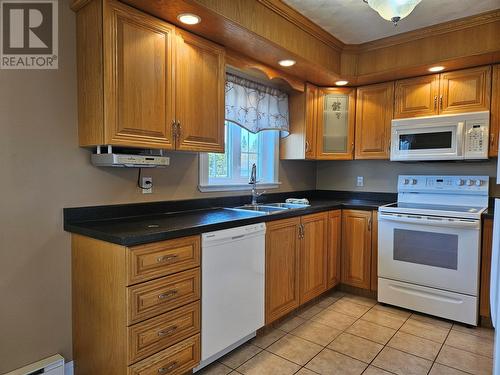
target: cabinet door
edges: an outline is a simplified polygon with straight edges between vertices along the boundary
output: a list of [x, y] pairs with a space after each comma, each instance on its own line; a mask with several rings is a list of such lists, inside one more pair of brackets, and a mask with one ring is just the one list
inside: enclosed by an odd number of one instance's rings
[[355, 88], [333, 88], [325, 89], [319, 89], [317, 102], [318, 114], [316, 140], [316, 158], [326, 160], [353, 160], [354, 142], [355, 110]]
[[440, 114], [447, 114], [464, 112], [485, 111], [490, 109], [491, 66], [482, 67], [444, 73], [440, 74], [440, 95], [439, 102]]
[[487, 218], [483, 223], [482, 241], [481, 262], [480, 294], [480, 316], [485, 317], [490, 317], [490, 275], [491, 263], [492, 247], [493, 225], [493, 220]]
[[371, 244], [372, 248], [371, 255], [371, 266], [370, 279], [371, 279], [370, 286], [371, 291], [377, 291], [378, 287], [378, 212], [373, 210], [372, 215], [372, 223]]
[[351, 210], [342, 210], [342, 260], [343, 264], [342, 271], [342, 283], [360, 288], [370, 289], [371, 249], [371, 237], [372, 215], [371, 211]]
[[327, 287], [331, 288], [340, 283], [341, 259], [341, 235], [342, 221], [341, 210], [328, 212], [328, 246], [327, 263], [328, 261], [327, 270]]
[[305, 94], [306, 98], [305, 109], [305, 155], [306, 159], [315, 159], [317, 152], [316, 134], [316, 130], [318, 123], [318, 108], [317, 104], [318, 96], [318, 88], [310, 84], [306, 84], [306, 89]]
[[300, 245], [299, 232], [300, 218], [292, 218], [290, 219], [280, 220], [269, 222], [266, 227], [266, 263], [265, 286], [265, 317], [266, 325], [292, 311], [299, 306], [299, 287], [298, 283], [299, 265], [299, 253]]
[[355, 159], [389, 159], [390, 153], [391, 122], [393, 114], [394, 102], [394, 82], [385, 83], [357, 88], [356, 101], [356, 120], [355, 143]]
[[489, 157], [495, 157], [498, 155], [500, 126], [500, 65], [493, 66], [493, 70], [491, 108], [490, 130], [490, 134]]
[[175, 27], [116, 2], [109, 2], [108, 9], [105, 13], [104, 54], [104, 78], [105, 122], [104, 139], [107, 144], [140, 147], [169, 149], [173, 147], [172, 136], [172, 124], [174, 119], [173, 98], [173, 38]]
[[403, 118], [423, 116], [438, 115], [438, 109], [439, 81], [439, 75], [437, 74], [396, 81], [395, 86], [395, 99], [394, 118]]
[[303, 216], [301, 220], [302, 226], [302, 237], [300, 255], [300, 272], [299, 276], [300, 288], [300, 305], [323, 293], [327, 288], [326, 271], [327, 273], [327, 250], [328, 212], [322, 213]]
[[177, 30], [176, 84], [176, 111], [177, 127], [176, 146], [177, 150], [208, 152], [224, 152], [224, 139], [225, 53], [222, 47], [189, 33]]

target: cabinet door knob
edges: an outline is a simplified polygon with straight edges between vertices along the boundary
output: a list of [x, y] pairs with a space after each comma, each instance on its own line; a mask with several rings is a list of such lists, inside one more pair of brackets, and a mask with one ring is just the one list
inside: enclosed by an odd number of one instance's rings
[[439, 103], [440, 107], [440, 111], [443, 110], [443, 95], [440, 95]]
[[437, 95], [435, 96], [434, 97], [434, 108], [436, 111], [437, 107], [438, 99]]

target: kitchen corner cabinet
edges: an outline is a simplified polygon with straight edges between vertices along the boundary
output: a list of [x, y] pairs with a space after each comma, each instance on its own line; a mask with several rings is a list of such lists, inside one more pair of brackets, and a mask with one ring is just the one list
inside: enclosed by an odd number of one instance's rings
[[341, 241], [342, 219], [341, 210], [336, 210], [328, 213], [328, 249], [327, 260], [328, 264], [327, 269], [327, 288], [332, 288], [340, 283], [341, 275]]
[[292, 92], [289, 96], [290, 118], [290, 135], [280, 140], [280, 159], [284, 160], [289, 159], [307, 159], [311, 160], [316, 158], [316, 137], [317, 115], [317, 105], [318, 87], [308, 83], [306, 83], [304, 92]]
[[356, 92], [356, 88], [320, 88], [318, 92], [317, 106], [316, 147], [316, 159], [321, 160], [353, 160], [354, 146]]
[[492, 250], [493, 228], [493, 219], [485, 219], [483, 222], [482, 238], [480, 282], [480, 297], [479, 316], [489, 318], [490, 316], [490, 275]]
[[493, 66], [492, 83], [491, 113], [490, 126], [490, 135], [489, 156], [494, 157], [498, 156], [499, 143], [500, 125], [500, 64], [498, 64]]
[[380, 84], [358, 87], [356, 95], [355, 155], [355, 159], [389, 159], [390, 153], [391, 123], [394, 105], [394, 82], [390, 82]]
[[80, 146], [109, 145], [127, 147], [172, 149], [221, 152], [224, 148], [223, 136], [224, 128], [224, 49], [199, 37], [180, 31], [170, 24], [113, 0], [75, 0], [72, 7], [77, 12], [78, 112]]
[[490, 109], [491, 76], [491, 66], [480, 67], [448, 72], [396, 81], [394, 118], [401, 118], [480, 111], [486, 111]]
[[364, 289], [370, 289], [371, 284], [372, 238], [372, 233], [373, 221], [371, 211], [353, 210], [342, 210], [342, 283], [352, 286]]

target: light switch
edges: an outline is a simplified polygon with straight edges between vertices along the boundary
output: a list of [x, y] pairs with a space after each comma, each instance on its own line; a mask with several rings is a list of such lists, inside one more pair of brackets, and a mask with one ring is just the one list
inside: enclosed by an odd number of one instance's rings
[[358, 187], [363, 187], [364, 185], [364, 177], [362, 176], [357, 176], [356, 185]]

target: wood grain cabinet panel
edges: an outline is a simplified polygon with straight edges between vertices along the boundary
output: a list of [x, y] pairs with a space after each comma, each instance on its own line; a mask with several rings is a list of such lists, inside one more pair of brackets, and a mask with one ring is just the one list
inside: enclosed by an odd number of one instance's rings
[[389, 159], [390, 153], [391, 125], [391, 121], [393, 116], [394, 102], [394, 82], [389, 82], [380, 84], [361, 87], [357, 87], [356, 102], [356, 119], [355, 142], [355, 159]]
[[480, 308], [479, 306], [480, 316], [490, 318], [490, 275], [492, 250], [493, 228], [493, 219], [485, 219], [483, 222], [482, 242], [481, 259], [481, 266], [480, 289]]
[[486, 111], [490, 109], [491, 71], [491, 66], [480, 67], [449, 72], [440, 74], [440, 87], [439, 110], [439, 114], [448, 114], [464, 112]]
[[176, 239], [142, 245], [131, 247], [127, 255], [128, 281], [129, 285], [167, 275], [200, 266], [200, 236], [191, 236]]
[[224, 109], [225, 85], [225, 52], [223, 48], [204, 39], [177, 29], [176, 101], [177, 133], [176, 146], [177, 150], [224, 152], [224, 123], [225, 113]]
[[129, 346], [129, 364], [134, 363], [189, 337], [200, 331], [200, 317], [201, 311], [200, 302], [196, 302], [159, 316], [134, 325], [128, 328]]
[[323, 293], [327, 288], [326, 271], [327, 273], [327, 252], [328, 240], [327, 236], [328, 230], [328, 212], [303, 216], [301, 219], [302, 231], [302, 237], [300, 255], [300, 273], [299, 277], [300, 289], [300, 305]]
[[287, 314], [299, 306], [299, 283], [298, 279], [299, 271], [299, 256], [300, 244], [299, 233], [300, 217], [269, 222], [266, 226], [266, 240], [265, 307], [265, 320], [267, 324]]
[[370, 286], [371, 291], [377, 291], [378, 287], [378, 211], [372, 211], [372, 223], [371, 244], [372, 248], [371, 255], [371, 272], [370, 279], [371, 279]]
[[401, 118], [438, 115], [439, 83], [439, 74], [431, 75], [396, 81], [395, 86], [395, 97], [394, 118]]
[[174, 119], [173, 92], [173, 36], [175, 27], [111, 0], [108, 4], [108, 10], [105, 14], [104, 63], [105, 78], [104, 82], [105, 104], [105, 143], [119, 145], [153, 145], [168, 149], [173, 147], [171, 125]]
[[350, 210], [342, 210], [342, 283], [356, 287], [366, 289], [370, 289], [371, 252], [372, 236], [371, 238], [372, 226], [372, 211]]
[[327, 234], [328, 238], [327, 271], [327, 287], [331, 288], [340, 283], [341, 275], [341, 239], [342, 221], [341, 210], [337, 210], [328, 212], [328, 229]]
[[195, 269], [186, 271], [129, 287], [127, 289], [128, 311], [128, 323], [132, 324], [174, 309], [188, 303], [196, 301], [200, 298], [201, 293], [200, 269]]
[[159, 374], [178, 375], [184, 374], [192, 369], [199, 363], [201, 355], [201, 350], [200, 335], [198, 334], [156, 354], [133, 365], [128, 368], [128, 375], [155, 375]]
[[491, 109], [490, 130], [490, 134], [489, 157], [496, 157], [498, 154], [499, 145], [500, 123], [500, 64], [498, 64], [493, 66], [492, 82]]
[[318, 92], [317, 107], [316, 148], [316, 159], [321, 160], [352, 160], [354, 156], [355, 109], [356, 103], [356, 88], [320, 88]]

